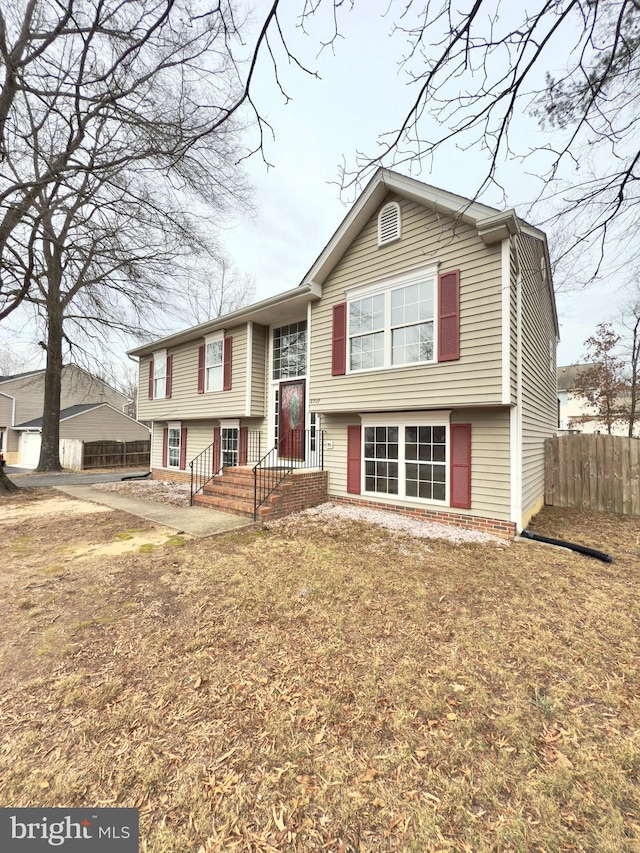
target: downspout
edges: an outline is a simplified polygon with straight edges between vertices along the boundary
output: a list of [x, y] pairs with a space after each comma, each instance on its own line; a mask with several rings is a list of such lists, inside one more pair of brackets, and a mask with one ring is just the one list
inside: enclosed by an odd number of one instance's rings
[[523, 387], [522, 366], [522, 270], [520, 261], [518, 235], [510, 237], [516, 268], [516, 399], [511, 411], [510, 426], [510, 444], [512, 468], [511, 518], [516, 527], [516, 534], [522, 530], [522, 463], [523, 434], [522, 413], [522, 391]]

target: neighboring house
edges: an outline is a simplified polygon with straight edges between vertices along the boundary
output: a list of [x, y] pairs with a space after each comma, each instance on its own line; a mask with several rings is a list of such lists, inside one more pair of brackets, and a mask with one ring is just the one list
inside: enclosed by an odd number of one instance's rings
[[[545, 234], [521, 221], [512, 209], [502, 212], [384, 169], [376, 173], [299, 286], [238, 311], [130, 351], [140, 359], [138, 417], [152, 423], [152, 466], [155, 476], [188, 477], [191, 460], [211, 457], [209, 468], [248, 464], [277, 443], [279, 457], [327, 469], [329, 499], [380, 507], [511, 535], [542, 507], [544, 491], [544, 440], [557, 432], [556, 359], [558, 328]], [[300, 447], [291, 428], [306, 428]]]
[[[91, 441], [104, 439], [126, 441], [145, 439], [149, 437], [149, 430], [123, 413], [128, 401], [125, 395], [75, 365], [64, 365], [62, 372], [60, 427], [60, 438]], [[34, 468], [39, 460], [44, 399], [44, 369], [10, 376], [0, 376], [0, 448], [8, 464]]]
[[[558, 434], [583, 433], [608, 433], [607, 425], [597, 417], [596, 410], [587, 400], [581, 392], [583, 385], [581, 378], [585, 371], [594, 367], [595, 363], [584, 363], [557, 367], [558, 426]], [[628, 424], [621, 420], [612, 425], [611, 435], [628, 436]]]

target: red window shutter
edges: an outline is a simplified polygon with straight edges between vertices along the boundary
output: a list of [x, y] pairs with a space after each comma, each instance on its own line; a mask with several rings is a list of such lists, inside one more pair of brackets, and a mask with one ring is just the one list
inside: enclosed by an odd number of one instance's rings
[[332, 375], [337, 376], [346, 374], [346, 303], [341, 303], [333, 306], [332, 347]]
[[351, 425], [347, 427], [347, 492], [351, 494], [361, 494], [361, 425]]
[[168, 435], [169, 431], [167, 427], [163, 429], [162, 448], [162, 467], [167, 467], [168, 455]]
[[153, 395], [154, 388], [154, 363], [152, 358], [149, 364], [148, 391], [148, 398], [153, 400], [154, 394]]
[[239, 465], [246, 465], [248, 457], [248, 427], [240, 427], [239, 433], [238, 462]]
[[205, 344], [199, 346], [198, 355], [198, 363], [197, 386], [197, 393], [201, 394], [204, 393], [205, 387]]
[[182, 471], [186, 469], [187, 437], [187, 428], [182, 426], [180, 436], [180, 445], [179, 466]]
[[232, 359], [233, 337], [224, 338], [223, 359], [223, 390], [227, 391], [232, 389]]
[[165, 394], [166, 398], [171, 398], [172, 394], [172, 371], [173, 355], [167, 355], [166, 360], [166, 385]]
[[456, 270], [439, 275], [438, 300], [439, 311], [438, 352], [438, 361], [458, 360], [460, 356], [460, 274], [459, 270]]
[[451, 451], [450, 456], [451, 488], [450, 507], [471, 509], [471, 424], [452, 424], [450, 428]]
[[215, 427], [213, 431], [212, 466], [212, 476], [218, 474], [221, 469], [221, 431], [220, 427]]

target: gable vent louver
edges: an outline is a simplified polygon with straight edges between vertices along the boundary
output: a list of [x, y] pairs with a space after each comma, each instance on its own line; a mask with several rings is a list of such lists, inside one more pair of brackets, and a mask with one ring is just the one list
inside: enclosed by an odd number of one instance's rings
[[384, 245], [399, 239], [401, 235], [401, 222], [400, 207], [397, 202], [390, 202], [381, 209], [378, 218], [378, 245]]

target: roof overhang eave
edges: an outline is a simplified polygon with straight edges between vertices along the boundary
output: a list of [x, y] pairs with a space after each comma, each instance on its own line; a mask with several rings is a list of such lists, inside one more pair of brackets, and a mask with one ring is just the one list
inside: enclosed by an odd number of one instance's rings
[[277, 319], [279, 309], [284, 307], [293, 308], [304, 305], [321, 297], [320, 287], [315, 282], [310, 282], [217, 318], [130, 350], [126, 353], [131, 357], [139, 357], [150, 354], [158, 350], [177, 346], [203, 337], [214, 332], [244, 323], [253, 322], [269, 325]]

